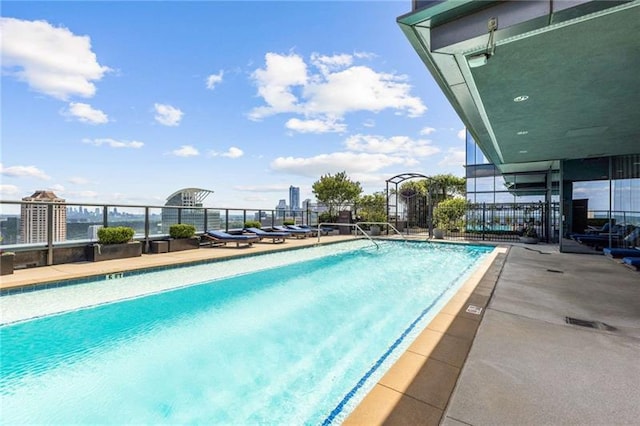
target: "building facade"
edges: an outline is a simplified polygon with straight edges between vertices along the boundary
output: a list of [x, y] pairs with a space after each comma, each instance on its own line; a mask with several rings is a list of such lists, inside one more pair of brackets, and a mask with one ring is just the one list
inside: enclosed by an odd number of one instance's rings
[[290, 186], [289, 189], [289, 208], [292, 210], [300, 210], [300, 188], [298, 187]]
[[47, 231], [49, 224], [49, 206], [52, 202], [52, 236], [53, 242], [62, 241], [66, 241], [67, 220], [67, 213], [64, 199], [57, 197], [52, 191], [38, 190], [31, 196], [22, 198], [22, 201], [29, 202], [21, 205], [21, 242], [26, 244], [41, 243], [46, 243], [48, 240]]

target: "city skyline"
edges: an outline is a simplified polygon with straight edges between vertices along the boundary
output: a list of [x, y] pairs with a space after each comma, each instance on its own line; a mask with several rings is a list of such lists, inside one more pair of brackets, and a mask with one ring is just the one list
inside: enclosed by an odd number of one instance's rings
[[[292, 185], [300, 188], [300, 200], [314, 199], [310, 186], [324, 174], [343, 171], [362, 184], [365, 194], [385, 189], [385, 179], [404, 172], [464, 175], [464, 130], [461, 122], [412, 49], [393, 18], [411, 10], [411, 1], [347, 2], [6, 2], [2, 11], [2, 153], [0, 195], [3, 200], [16, 200], [39, 189], [52, 190], [72, 203], [163, 205], [171, 191], [188, 187], [210, 188], [215, 193], [206, 200], [205, 206], [272, 209]], [[260, 16], [249, 25], [239, 24], [251, 16]]]

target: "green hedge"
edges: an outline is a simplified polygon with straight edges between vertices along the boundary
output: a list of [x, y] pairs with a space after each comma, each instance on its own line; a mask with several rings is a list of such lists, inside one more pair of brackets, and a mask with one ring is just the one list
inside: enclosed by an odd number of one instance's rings
[[259, 221], [246, 221], [244, 225], [245, 228], [256, 228], [260, 229], [261, 227], [261, 222]]
[[125, 243], [131, 241], [133, 237], [135, 232], [133, 228], [122, 226], [118, 226], [114, 227], [103, 227], [97, 230], [99, 244], [120, 244]]
[[194, 236], [196, 230], [194, 225], [186, 224], [174, 224], [169, 227], [169, 231], [170, 237], [175, 239], [186, 238], [190, 238]]
[[295, 225], [295, 221], [291, 220], [284, 220], [283, 223], [283, 225]]

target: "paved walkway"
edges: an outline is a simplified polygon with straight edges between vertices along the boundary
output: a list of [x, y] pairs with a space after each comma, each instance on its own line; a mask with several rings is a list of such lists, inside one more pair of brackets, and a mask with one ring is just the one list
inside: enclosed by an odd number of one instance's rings
[[[444, 425], [640, 425], [640, 274], [604, 256], [557, 253], [557, 247], [540, 245], [535, 247], [513, 246], [510, 251], [443, 419]], [[596, 329], [567, 324], [566, 317], [596, 322]]]

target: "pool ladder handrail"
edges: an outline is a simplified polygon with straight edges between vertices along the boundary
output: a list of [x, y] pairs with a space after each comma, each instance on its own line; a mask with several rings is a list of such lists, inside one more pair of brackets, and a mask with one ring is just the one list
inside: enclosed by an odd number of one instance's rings
[[357, 224], [359, 223], [335, 223], [321, 222], [323, 223], [318, 223], [317, 228], [317, 234], [318, 242], [320, 242], [321, 226], [325, 225], [336, 226], [348, 226], [354, 228], [355, 228], [364, 234], [376, 247], [376, 249], [379, 249], [379, 245], [368, 235], [364, 232], [364, 230]]
[[364, 224], [371, 225], [386, 225], [393, 229], [396, 233], [400, 235], [401, 238], [403, 238], [404, 242], [407, 243], [407, 238], [396, 228], [391, 223], [385, 222], [358, 222], [355, 224], [360, 225]]

